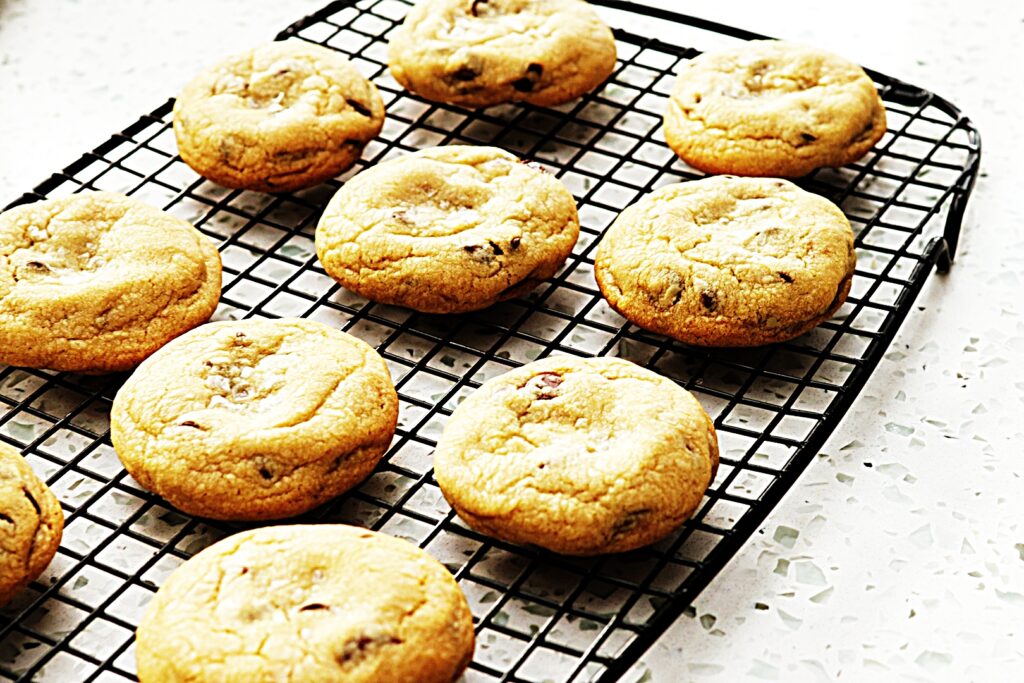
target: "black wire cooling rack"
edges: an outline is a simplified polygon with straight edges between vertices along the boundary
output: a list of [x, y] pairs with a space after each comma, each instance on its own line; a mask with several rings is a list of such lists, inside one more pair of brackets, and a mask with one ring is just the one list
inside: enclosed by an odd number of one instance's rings
[[[465, 316], [430, 316], [372, 303], [340, 288], [320, 268], [313, 249], [313, 226], [339, 181], [299, 193], [275, 195], [227, 190], [200, 179], [176, 157], [169, 101], [16, 201], [15, 205], [89, 189], [121, 190], [188, 220], [221, 243], [226, 283], [217, 318], [300, 315], [325, 321], [373, 343], [390, 365], [402, 402], [399, 430], [387, 457], [363, 485], [307, 516], [307, 520], [354, 522], [413, 540], [449, 566], [472, 604], [479, 645], [467, 681], [611, 681], [627, 670], [723, 567], [796, 480], [856, 397], [910, 310], [933, 266], [948, 269], [981, 155], [979, 134], [951, 103], [918, 88], [872, 72], [888, 108], [888, 133], [868, 156], [840, 170], [821, 170], [800, 182], [842, 206], [857, 231], [858, 265], [850, 298], [833, 319], [793, 342], [749, 350], [692, 349], [629, 325], [603, 302], [595, 287], [591, 256], [602, 231], [622, 208], [661, 184], [697, 178], [663, 143], [660, 122], [676, 66], [698, 51], [616, 29], [620, 62], [604, 88], [554, 110], [513, 104], [475, 112], [426, 102], [401, 91], [386, 70], [386, 37], [409, 8], [400, 0], [338, 1], [283, 31], [278, 38], [314, 41], [342, 51], [379, 85], [388, 107], [387, 123], [351, 174], [382, 159], [428, 146], [452, 143], [495, 144], [544, 164], [574, 192], [579, 203], [583, 234], [563, 270], [529, 296]], [[673, 378], [695, 393], [714, 418], [723, 452], [721, 468], [698, 513], [673, 537], [650, 548], [619, 556], [575, 560], [494, 541], [466, 529], [447, 507], [431, 474], [431, 449], [455, 403], [483, 380], [550, 353], [623, 356]], [[189, 518], [139, 489], [121, 468], [108, 438], [109, 407], [123, 376], [92, 377], [0, 366], [0, 438], [20, 448], [62, 501], [66, 517], [65, 539], [49, 570], [0, 614], [0, 674], [6, 680], [121, 681], [134, 679], [133, 633], [142, 608], [169, 572], [199, 550], [240, 527]], [[612, 16], [673, 21], [672, 35], [696, 33], [700, 46], [761, 36], [705, 21], [615, 0], [597, 0]]]

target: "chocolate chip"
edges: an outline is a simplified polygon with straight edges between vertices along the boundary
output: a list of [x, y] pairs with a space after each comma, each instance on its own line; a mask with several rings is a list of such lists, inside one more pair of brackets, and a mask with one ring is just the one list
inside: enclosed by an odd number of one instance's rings
[[359, 114], [365, 117], [371, 117], [372, 115], [371, 109], [364, 104], [355, 99], [347, 98], [346, 103]]
[[461, 81], [469, 81], [473, 80], [479, 76], [478, 72], [468, 67], [463, 66], [451, 74], [451, 76], [454, 80]]
[[523, 78], [515, 80], [511, 83], [514, 89], [520, 92], [528, 92], [532, 91], [534, 85], [534, 81], [528, 78]]
[[705, 291], [700, 294], [700, 299], [703, 306], [710, 311], [713, 311], [717, 305], [717, 297], [713, 292]]
[[867, 139], [872, 135], [875, 122], [871, 121], [851, 140], [851, 144], [861, 142]]
[[266, 480], [269, 480], [273, 478], [273, 474], [269, 469], [264, 466], [259, 468], [259, 473], [262, 478]]
[[539, 468], [537, 469], [544, 469], [546, 465], [544, 464], [546, 463], [539, 463], [537, 467]]
[[319, 603], [312, 603], [303, 606], [298, 610], [301, 612], [306, 611], [323, 610], [327, 610], [331, 608], [326, 605]]
[[543, 73], [543, 66], [538, 63], [531, 63], [526, 70], [530, 73], [539, 76]]
[[521, 237], [517, 236], [511, 239], [509, 245], [512, 250], [517, 250], [521, 243]]
[[353, 659], [362, 657], [366, 651], [372, 646], [390, 644], [402, 644], [402, 639], [392, 635], [380, 635], [376, 636], [360, 635], [344, 643], [342, 650], [336, 657], [337, 661], [341, 664], [346, 664]]
[[612, 531], [613, 537], [626, 533], [637, 527], [642, 520], [650, 511], [649, 509], [640, 509], [627, 512], [615, 525]]
[[565, 380], [560, 374], [553, 372], [544, 372], [546, 373], [541, 373], [536, 376], [545, 385], [552, 388], [557, 387]]
[[186, 420], [178, 425], [184, 427], [189, 427], [197, 429], [204, 429], [202, 426], [195, 422], [190, 420]]
[[332, 462], [328, 469], [328, 473], [333, 473], [346, 461], [354, 455], [359, 449], [347, 452], [346, 452], [336, 457]]
[[467, 245], [463, 247], [465, 252], [472, 254], [481, 249], [481, 245]]
[[818, 138], [814, 135], [809, 133], [803, 132], [801, 135], [802, 140], [807, 143], [815, 142]]
[[249, 567], [242, 567], [240, 573], [242, 575], [244, 575], [248, 573], [249, 571]]
[[50, 271], [50, 269], [44, 262], [34, 260], [26, 262], [26, 266], [33, 269], [38, 270]]
[[475, 17], [480, 15], [477, 14], [478, 9], [478, 5], [487, 4], [488, 0], [473, 0], [470, 10], [471, 14]]
[[543, 372], [532, 377], [524, 386], [529, 386], [537, 391], [537, 400], [546, 400], [554, 398], [558, 395], [557, 388], [563, 383], [564, 379], [558, 372]]
[[493, 241], [488, 240], [488, 242], [492, 249], [495, 254], [500, 256], [504, 254], [504, 252], [500, 246]]
[[780, 278], [787, 283], [792, 283], [795, 279], [789, 274], [781, 271], [777, 273]]

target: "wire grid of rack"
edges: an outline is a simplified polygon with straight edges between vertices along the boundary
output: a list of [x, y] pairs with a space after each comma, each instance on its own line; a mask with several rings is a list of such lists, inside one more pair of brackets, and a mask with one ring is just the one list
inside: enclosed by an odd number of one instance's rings
[[[698, 52], [616, 29], [620, 63], [607, 85], [579, 100], [551, 110], [515, 104], [476, 112], [425, 102], [400, 90], [386, 70], [386, 36], [409, 9], [404, 0], [335, 1], [285, 30], [277, 38], [314, 41], [345, 52], [380, 88], [389, 112], [383, 132], [344, 179], [377, 161], [428, 146], [455, 143], [498, 145], [545, 165], [573, 191], [579, 202], [582, 234], [574, 253], [557, 275], [530, 295], [472, 315], [440, 317], [374, 304], [338, 287], [318, 266], [312, 241], [316, 219], [340, 181], [301, 192], [277, 195], [230, 191], [198, 178], [176, 155], [169, 101], [19, 199], [16, 204], [92, 189], [121, 190], [188, 220], [221, 243], [226, 282], [216, 318], [306, 316], [332, 324], [374, 344], [388, 362], [401, 398], [401, 418], [392, 449], [363, 485], [302, 519], [360, 524], [406, 538], [425, 548], [452, 570], [471, 603], [479, 634], [476, 654], [467, 681], [612, 681], [628, 669], [720, 570], [792, 485], [842, 417], [896, 333], [933, 266], [948, 268], [980, 159], [980, 136], [952, 104], [918, 88], [872, 72], [888, 108], [888, 132], [873, 151], [854, 165], [817, 172], [800, 183], [841, 205], [857, 231], [858, 265], [850, 298], [833, 319], [793, 342], [744, 351], [689, 348], [629, 325], [603, 302], [593, 281], [592, 254], [601, 233], [621, 209], [656, 186], [700, 177], [663, 145], [660, 121], [676, 66]], [[465, 528], [446, 505], [431, 474], [431, 449], [454, 405], [483, 380], [550, 353], [622, 356], [668, 376], [694, 392], [716, 421], [723, 463], [697, 514], [670, 539], [626, 555], [577, 560], [491, 540]], [[61, 499], [67, 517], [64, 542], [47, 572], [0, 613], [0, 674], [4, 679], [118, 681], [134, 679], [133, 631], [144, 605], [165, 577], [188, 557], [242, 525], [207, 522], [178, 513], [138, 487], [123, 470], [108, 442], [109, 407], [123, 376], [90, 377], [0, 366], [0, 438], [20, 448]], [[717, 39], [751, 39], [757, 34], [616, 0], [597, 0], [594, 4], [702, 30]]]

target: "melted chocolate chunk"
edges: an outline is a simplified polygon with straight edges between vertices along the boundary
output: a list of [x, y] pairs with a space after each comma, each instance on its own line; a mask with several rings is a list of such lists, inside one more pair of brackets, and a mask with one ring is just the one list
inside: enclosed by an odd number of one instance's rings
[[307, 611], [322, 610], [329, 610], [330, 606], [319, 603], [312, 603], [303, 606], [298, 610], [301, 612]]
[[558, 395], [558, 387], [563, 383], [564, 379], [558, 372], [544, 372], [536, 375], [526, 383], [537, 391], [537, 400], [546, 400], [554, 398]]
[[872, 135], [874, 126], [874, 122], [870, 121], [858, 134], [855, 135], [850, 144], [861, 142], [865, 140]]
[[511, 83], [514, 89], [520, 92], [528, 92], [532, 91], [535, 82], [527, 78], [522, 78], [516, 80]]
[[478, 72], [468, 67], [463, 66], [451, 74], [451, 76], [454, 80], [461, 81], [469, 81], [473, 80], [479, 76]]
[[503, 255], [504, 253], [503, 249], [497, 244], [493, 241], [488, 240], [488, 242], [492, 249], [495, 255]]
[[342, 650], [336, 657], [337, 661], [341, 664], [345, 664], [354, 659], [361, 658], [371, 647], [376, 646], [390, 644], [402, 644], [402, 639], [392, 635], [381, 635], [377, 636], [361, 635], [344, 643]]
[[792, 283], [795, 279], [789, 274], [781, 271], [777, 273], [781, 279], [787, 283]]
[[650, 511], [649, 509], [640, 509], [627, 512], [622, 518], [620, 518], [613, 528], [612, 533], [613, 537], [621, 535], [630, 531], [638, 526], [639, 524]]
[[39, 504], [35, 498], [32, 494], [28, 489], [23, 487], [22, 490], [23, 495], [26, 497], [34, 509], [37, 516], [41, 516], [41, 508]]

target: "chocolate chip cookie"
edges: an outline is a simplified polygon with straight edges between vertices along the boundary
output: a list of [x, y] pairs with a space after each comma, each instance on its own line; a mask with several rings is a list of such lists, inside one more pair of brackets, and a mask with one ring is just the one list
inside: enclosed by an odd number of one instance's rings
[[271, 43], [232, 56], [207, 69], [184, 87], [175, 104], [173, 125], [181, 158], [200, 175], [227, 187], [278, 192], [313, 186], [348, 169], [360, 156], [365, 145], [380, 132], [385, 115], [383, 102], [376, 87], [359, 73], [351, 63], [334, 50], [301, 41]]
[[669, 146], [689, 165], [709, 173], [754, 176], [800, 177], [820, 167], [838, 167], [861, 158], [886, 132], [885, 108], [872, 81], [859, 66], [833, 54], [811, 47], [779, 41], [752, 41], [736, 48], [702, 55], [681, 65], [665, 115], [664, 128]]
[[221, 260], [215, 243], [186, 222], [125, 195], [107, 192], [87, 192], [21, 206], [0, 214], [0, 363], [13, 365], [92, 373], [129, 370], [174, 337], [208, 320], [217, 306], [221, 287]]
[[208, 324], [172, 342], [142, 364], [117, 393], [111, 411], [111, 437], [114, 448], [129, 473], [142, 485], [189, 514], [219, 519], [250, 520], [285, 518], [313, 508], [357, 484], [370, 473], [390, 444], [396, 426], [398, 399], [385, 362], [367, 343], [315, 321], [288, 319], [234, 321]]
[[854, 238], [849, 222], [837, 206], [784, 180], [721, 176], [662, 187], [624, 210], [603, 236], [595, 254], [595, 273], [599, 287], [611, 306], [636, 325], [690, 344], [705, 346], [756, 346], [795, 338], [830, 317], [843, 303], [849, 291], [856, 262]]
[[671, 533], [695, 511], [719, 464], [717, 438], [711, 420], [691, 393], [659, 375], [622, 359], [554, 357], [536, 361], [488, 381], [458, 406], [445, 428], [434, 454], [435, 476], [446, 499], [469, 526], [485, 534], [518, 543], [533, 544], [568, 555], [589, 555], [627, 551], [656, 541]]
[[616, 45], [611, 31], [583, 0], [421, 0], [410, 10], [402, 25], [389, 36], [389, 67], [394, 78], [408, 90], [427, 99], [471, 107], [484, 107], [506, 102], [524, 101], [541, 106], [553, 106], [567, 102], [597, 87], [612, 73], [616, 62]]
[[22, 589], [44, 571], [52, 559], [60, 543], [63, 527], [63, 514], [59, 503], [51, 491], [37, 476], [22, 456], [11, 447], [0, 442], [0, 606], [5, 605]]
[[309, 683], [384, 683], [388, 682], [447, 683], [456, 680], [471, 660], [474, 647], [473, 621], [466, 599], [447, 569], [413, 544], [383, 534], [344, 525], [319, 524], [270, 527], [239, 533], [211, 546], [177, 568], [148, 605], [135, 635], [139, 683], [162, 683], [168, 681], [290, 681]]
[[451, 146], [423, 150], [364, 171], [345, 184], [331, 200], [317, 227], [315, 239], [318, 256], [327, 273], [351, 290], [373, 300], [432, 313], [451, 313], [482, 309], [498, 301], [525, 294], [556, 272], [573, 248], [579, 234], [578, 214], [572, 194], [552, 175], [495, 147]]

